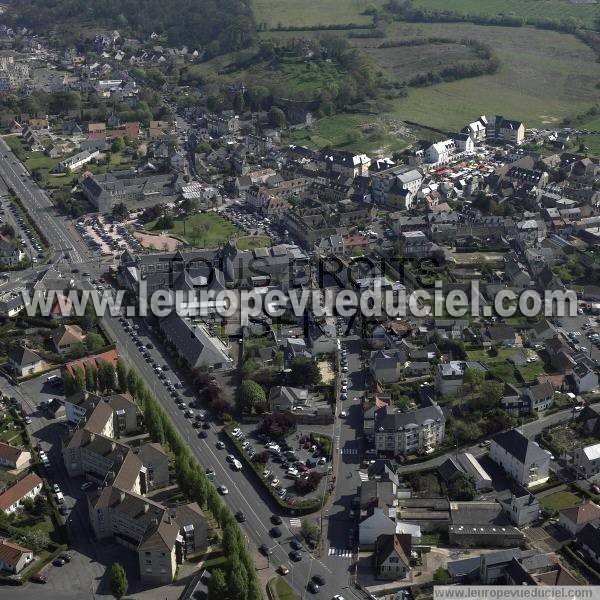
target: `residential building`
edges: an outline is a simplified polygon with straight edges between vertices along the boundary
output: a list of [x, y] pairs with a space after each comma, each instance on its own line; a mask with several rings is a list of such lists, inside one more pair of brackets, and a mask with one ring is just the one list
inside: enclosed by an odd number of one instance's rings
[[42, 370], [44, 363], [43, 359], [34, 352], [23, 345], [18, 345], [10, 348], [8, 352], [8, 363], [11, 368], [19, 377], [23, 377], [34, 374]]
[[438, 363], [436, 370], [435, 388], [438, 394], [442, 396], [449, 396], [456, 395], [463, 386], [464, 376], [467, 369], [475, 369], [486, 370], [484, 366], [480, 363], [475, 361], [451, 361], [447, 363]]
[[541, 509], [539, 500], [520, 484], [513, 492], [510, 499], [502, 500], [501, 503], [512, 524], [517, 527], [521, 527], [530, 525], [539, 519], [541, 513]]
[[275, 386], [270, 389], [268, 400], [270, 409], [272, 412], [279, 411], [291, 411], [299, 406], [303, 407], [307, 405], [309, 396], [307, 389], [297, 388], [286, 386]]
[[524, 396], [530, 404], [530, 412], [534, 413], [540, 411], [546, 410], [552, 407], [554, 402], [554, 387], [548, 382], [544, 382], [526, 388], [524, 392]]
[[51, 335], [51, 340], [57, 353], [62, 354], [67, 354], [73, 351], [75, 347], [83, 342], [84, 338], [82, 329], [77, 325], [61, 325], [53, 331]]
[[374, 550], [373, 557], [373, 565], [377, 579], [385, 579], [394, 580], [403, 579], [407, 574], [410, 568], [410, 562], [412, 543], [410, 534], [394, 534], [389, 535], [387, 534], [380, 535], [377, 539]]
[[87, 494], [88, 509], [91, 525], [95, 536], [99, 539], [113, 538], [116, 542], [137, 553], [142, 583], [155, 586], [168, 584], [173, 581], [178, 564], [182, 563], [186, 557], [199, 552], [207, 546], [207, 524], [206, 519], [199, 506], [195, 503], [173, 508], [167, 508], [136, 493], [122, 490], [116, 486], [111, 485]]
[[504, 469], [506, 474], [525, 487], [530, 487], [541, 484], [547, 481], [549, 477], [550, 453], [543, 449], [536, 443], [529, 440], [519, 431], [512, 429], [498, 434], [491, 439], [490, 458]]
[[595, 565], [600, 565], [600, 523], [595, 522], [591, 522], [584, 525], [577, 535], [576, 540], [583, 551], [586, 552]]
[[29, 465], [31, 460], [31, 454], [28, 450], [7, 444], [8, 443], [0, 442], [0, 466], [10, 469], [14, 469], [19, 470]]
[[476, 491], [487, 491], [493, 489], [491, 476], [488, 474], [476, 458], [471, 453], [459, 453], [457, 456], [457, 461], [464, 471], [467, 478], [474, 482]]
[[22, 261], [25, 255], [17, 241], [13, 242], [7, 239], [3, 236], [0, 236], [0, 267], [6, 268], [15, 267]]
[[5, 513], [12, 514], [21, 508], [25, 500], [29, 499], [33, 500], [42, 491], [43, 483], [39, 476], [34, 473], [29, 473], [3, 492], [0, 496], [0, 510]]
[[595, 480], [600, 471], [600, 443], [584, 447], [576, 448], [573, 452], [572, 457], [573, 465], [579, 473], [583, 474], [585, 478], [594, 478]]
[[574, 537], [589, 523], [600, 524], [600, 507], [590, 500], [586, 500], [582, 504], [564, 509], [559, 512], [559, 524]]
[[23, 569], [33, 561], [34, 555], [31, 549], [21, 546], [11, 542], [6, 539], [2, 539], [0, 542], [0, 570], [16, 575], [20, 573]]
[[445, 418], [443, 412], [437, 404], [428, 398], [421, 407], [403, 412], [399, 411], [393, 411], [388, 408], [378, 411], [374, 425], [374, 436], [375, 448], [377, 452], [394, 456], [401, 456], [433, 451], [442, 442], [445, 430]]
[[519, 121], [506, 119], [498, 115], [487, 117], [486, 130], [486, 139], [493, 140], [516, 145], [520, 145], [524, 142], [525, 132], [525, 128], [523, 123]]
[[572, 376], [576, 392], [579, 394], [597, 391], [599, 384], [598, 374], [585, 362], [581, 362], [575, 366], [572, 372]]

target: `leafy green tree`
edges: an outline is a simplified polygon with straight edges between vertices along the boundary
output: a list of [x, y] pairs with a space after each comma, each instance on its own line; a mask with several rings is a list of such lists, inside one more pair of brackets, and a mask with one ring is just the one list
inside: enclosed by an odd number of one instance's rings
[[74, 386], [74, 392], [84, 391], [85, 387], [85, 374], [82, 368], [76, 365], [72, 370], [73, 374]]
[[[128, 218], [129, 214], [129, 211], [126, 205], [122, 202], [116, 203], [113, 207], [112, 214], [115, 219], [122, 221]], [[122, 138], [117, 138], [120, 139]]]
[[246, 600], [246, 595], [248, 587], [249, 579], [246, 569], [240, 560], [238, 555], [234, 554], [227, 562], [227, 582], [229, 594], [228, 599], [231, 600]]
[[447, 585], [450, 581], [450, 575], [448, 571], [442, 567], [440, 567], [433, 573], [433, 583], [436, 585]]
[[118, 137], [116, 138], [115, 138], [111, 145], [111, 152], [116, 153], [118, 153], [125, 149], [125, 142], [123, 138], [122, 137]]
[[279, 107], [272, 106], [268, 113], [268, 120], [270, 124], [274, 127], [280, 128], [285, 126], [287, 121], [286, 120], [285, 113]]
[[215, 569], [212, 573], [208, 585], [208, 600], [223, 600], [228, 597], [228, 589], [224, 573], [221, 569]]
[[301, 356], [298, 356], [293, 360], [289, 377], [291, 385], [297, 386], [310, 387], [318, 385], [321, 381], [321, 372], [316, 362], [310, 358]]
[[128, 586], [128, 582], [125, 571], [120, 563], [114, 563], [111, 568], [110, 577], [111, 594], [118, 600], [124, 597], [127, 592]]
[[266, 395], [264, 389], [257, 383], [251, 380], [244, 380], [237, 390], [236, 399], [237, 407], [241, 412], [251, 413], [256, 405], [266, 402]]
[[89, 365], [85, 367], [86, 385], [86, 390], [93, 392], [97, 391], [98, 381], [98, 371], [95, 365]]
[[86, 335], [84, 342], [85, 347], [87, 351], [91, 352], [95, 352], [104, 346], [104, 339], [99, 334], [91, 332]]
[[114, 390], [116, 386], [116, 370], [112, 363], [105, 361], [101, 361], [98, 368], [98, 387], [104, 394]]
[[301, 526], [301, 534], [304, 539], [309, 543], [314, 543], [318, 542], [320, 535], [320, 531], [318, 526], [307, 519], [303, 519]]
[[117, 388], [120, 393], [124, 393], [127, 392], [128, 386], [127, 379], [128, 371], [126, 366], [122, 358], [118, 358], [116, 369], [117, 379]]
[[479, 389], [485, 378], [485, 372], [480, 369], [474, 368], [469, 368], [465, 370], [464, 377], [463, 381], [465, 385], [469, 386], [471, 393], [475, 392]]

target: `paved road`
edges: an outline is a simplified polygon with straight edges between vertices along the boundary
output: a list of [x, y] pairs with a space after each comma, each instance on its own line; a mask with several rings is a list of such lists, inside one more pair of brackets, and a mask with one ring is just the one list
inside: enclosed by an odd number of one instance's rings
[[[117, 319], [112, 317], [105, 317], [105, 323], [115, 339], [120, 353], [128, 363], [136, 368], [171, 418], [203, 467], [215, 469], [215, 485], [226, 485], [230, 493], [223, 497], [233, 512], [243, 511], [247, 519], [242, 528], [254, 552], [256, 569], [267, 569], [267, 559], [258, 553], [257, 547], [264, 542], [274, 549], [270, 561], [271, 566], [286, 564], [290, 568], [289, 583], [300, 592], [306, 592], [306, 586], [311, 576], [318, 573], [324, 577], [327, 583], [322, 590], [323, 598], [342, 592], [347, 598], [361, 598], [348, 588], [348, 578], [349, 558], [330, 556], [326, 550], [322, 557], [316, 558], [305, 552], [303, 560], [298, 563], [291, 562], [288, 555], [291, 549], [289, 543], [298, 530], [296, 521], [293, 527], [289, 517], [282, 516], [284, 523], [281, 528], [284, 534], [279, 540], [272, 539], [269, 534], [271, 516], [275, 513], [279, 514], [276, 504], [263, 488], [255, 483], [254, 478], [244, 470], [235, 473], [224, 458], [233, 449], [217, 450], [216, 441], [227, 441], [218, 428], [211, 427], [205, 440], [198, 438], [198, 432], [177, 406], [164, 385], [143, 357]], [[161, 355], [161, 363], [168, 364], [179, 380], [183, 381], [172, 358], [163, 352], [158, 340], [154, 339], [142, 321], [137, 321], [143, 335], [148, 335], [155, 345], [154, 355]], [[193, 398], [191, 391], [186, 391], [188, 402]], [[176, 376], [171, 374], [172, 382]]]
[[75, 263], [85, 262], [87, 249], [81, 237], [76, 234], [67, 219], [57, 214], [53, 205], [47, 195], [33, 180], [24, 166], [16, 157], [4, 139], [0, 138], [0, 176], [9, 188], [11, 188], [29, 210], [48, 239], [51, 251], [57, 256], [66, 253], [70, 255], [70, 262]]
[[[340, 550], [348, 528], [348, 519], [342, 515], [347, 508], [350, 496], [356, 493], [357, 477], [348, 478], [347, 485], [342, 484], [336, 492], [334, 503], [325, 519], [330, 522], [324, 526], [328, 541], [322, 556], [315, 557], [306, 552], [301, 562], [293, 563], [289, 560], [290, 542], [297, 530], [298, 520], [291, 521], [284, 517], [283, 535], [278, 541], [269, 537], [270, 518], [277, 507], [270, 495], [246, 473], [231, 471], [225, 459], [228, 450], [217, 450], [216, 441], [225, 439], [217, 428], [211, 428], [206, 439], [198, 439], [197, 432], [176, 405], [164, 385], [144, 359], [116, 318], [108, 316], [103, 319], [116, 341], [118, 350], [128, 363], [136, 368], [167, 412], [203, 467], [215, 469], [216, 483], [226, 485], [230, 492], [224, 499], [233, 512], [242, 510], [248, 518], [242, 527], [254, 552], [257, 570], [268, 568], [267, 559], [257, 553], [257, 546], [265, 542], [274, 549], [269, 563], [274, 566], [284, 563], [290, 566], [289, 583], [304, 596], [308, 594], [306, 587], [311, 576], [318, 573], [324, 577], [327, 583], [321, 590], [321, 597], [342, 593], [348, 599], [364, 598], [349, 586], [351, 557], [329, 554], [329, 547]], [[7, 155], [7, 159], [0, 158], [0, 175], [30, 209], [39, 226], [47, 233], [56, 261], [60, 261], [62, 253], [69, 252], [69, 263], [88, 263], [87, 269], [94, 278], [102, 274], [105, 267], [97, 261], [89, 260], [83, 240], [64, 218], [56, 214], [47, 196], [29, 177], [25, 169], [12, 153], [5, 142], [0, 139], [0, 153]], [[347, 470], [356, 471], [361, 456], [357, 453], [342, 454], [339, 463], [340, 481], [344, 480]], [[356, 439], [355, 430], [345, 425], [337, 430], [342, 448], [357, 449], [360, 441]], [[169, 364], [174, 371], [177, 367], [171, 357], [163, 352], [163, 362]], [[352, 370], [360, 370], [360, 366], [352, 356], [349, 360]], [[358, 424], [358, 414], [353, 407], [350, 423]], [[78, 529], [87, 537], [83, 523]]]

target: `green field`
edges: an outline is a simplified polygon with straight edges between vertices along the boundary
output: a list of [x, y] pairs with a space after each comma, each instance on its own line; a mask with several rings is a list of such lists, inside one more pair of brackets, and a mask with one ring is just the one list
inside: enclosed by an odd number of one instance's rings
[[372, 16], [363, 14], [366, 8], [371, 7], [380, 8], [385, 4], [384, 0], [307, 0], [300, 2], [293, 0], [254, 0], [253, 9], [257, 25], [265, 24], [269, 28], [284, 26], [311, 27], [320, 25], [359, 24], [371, 24]]
[[237, 239], [236, 245], [239, 250], [252, 250], [250, 249], [269, 247], [272, 245], [272, 240], [267, 236], [258, 235], [254, 236], [247, 236], [241, 237]]
[[575, 3], [569, 0], [413, 0], [415, 6], [419, 8], [450, 11], [464, 15], [485, 16], [497, 16], [512, 15], [526, 18], [539, 19], [555, 19], [559, 20], [574, 17], [580, 20], [588, 26], [593, 24], [596, 17], [600, 15], [600, 4]]
[[492, 75], [439, 84], [434, 86], [410, 90], [407, 98], [396, 99], [394, 113], [398, 118], [411, 120], [430, 126], [442, 128], [457, 128], [482, 114], [501, 114], [523, 120], [527, 126], [556, 125], [564, 118], [587, 110], [598, 98], [597, 84], [600, 79], [600, 68], [592, 50], [572, 35], [539, 29], [494, 27], [465, 24], [399, 24], [392, 26], [391, 39], [422, 35], [426, 37], [437, 36], [476, 39], [491, 45], [502, 63], [498, 72]]
[[[524, 121], [526, 127], [558, 126], [563, 119], [585, 113], [599, 98], [600, 67], [592, 50], [572, 35], [527, 27], [515, 28], [476, 25], [468, 23], [408, 23], [394, 22], [388, 24], [386, 41], [431, 37], [478, 40], [491, 46], [500, 63], [500, 68], [494, 74], [417, 88], [409, 88], [407, 97], [381, 101], [371, 114], [357, 113], [336, 115], [319, 120], [311, 131], [292, 131], [291, 141], [312, 147], [322, 147], [328, 144], [351, 151], [359, 150], [380, 155], [403, 149], [411, 145], [420, 132], [408, 132], [401, 127], [404, 120], [445, 131], [459, 129], [482, 114], [499, 114]], [[389, 79], [403, 81], [425, 70], [436, 70], [447, 57], [445, 53], [436, 54], [437, 46], [377, 48], [384, 40], [353, 38], [352, 44], [370, 56], [376, 67], [381, 69]], [[450, 61], [463, 60], [468, 49], [459, 44], [450, 44], [446, 50], [455, 54]], [[583, 140], [594, 154], [600, 154], [600, 136], [588, 136]], [[600, 130], [597, 118], [585, 127]], [[301, 32], [309, 37], [316, 32]]]
[[[199, 248], [215, 248], [238, 236], [241, 230], [218, 214], [213, 212], [207, 213], [198, 213], [186, 218], [175, 218], [173, 227], [167, 231], [185, 238], [192, 245]], [[146, 225], [146, 229], [150, 231], [157, 229], [155, 220]]]
[[370, 40], [354, 39], [354, 44], [377, 65], [381, 67], [391, 79], [402, 81], [408, 81], [417, 75], [432, 72], [436, 73], [451, 64], [462, 63], [467, 64], [478, 60], [474, 50], [460, 43], [427, 44], [423, 45], [386, 48], [380, 48], [381, 40]]
[[550, 510], [559, 511], [576, 505], [580, 503], [581, 499], [573, 493], [566, 491], [558, 492], [542, 497], [540, 500], [542, 507]]
[[275, 600], [299, 600], [300, 597], [296, 594], [283, 577], [279, 576], [269, 582], [269, 586], [274, 595]]

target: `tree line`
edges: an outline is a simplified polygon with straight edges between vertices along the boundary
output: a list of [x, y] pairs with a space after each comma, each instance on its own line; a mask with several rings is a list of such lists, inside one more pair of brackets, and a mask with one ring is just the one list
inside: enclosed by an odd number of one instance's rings
[[148, 389], [139, 374], [133, 369], [128, 369], [123, 361], [119, 360], [115, 366], [107, 362], [101, 362], [98, 367], [73, 368], [73, 373], [64, 372], [65, 390], [66, 395], [86, 389], [90, 391], [129, 393], [142, 409], [144, 423], [152, 441], [167, 447], [173, 453], [176, 478], [181, 491], [190, 499], [212, 514], [222, 531], [222, 550], [227, 559], [223, 570], [214, 570], [209, 587], [209, 600], [262, 600], [253, 562], [243, 534], [229, 509], [192, 454], [188, 443], [183, 440], [165, 411]]
[[93, 22], [96, 29], [100, 26], [119, 30], [123, 34], [145, 38], [153, 32], [160, 34], [171, 46], [180, 47], [185, 44], [192, 49], [203, 49], [211, 56], [241, 49], [250, 45], [255, 38], [256, 26], [250, 4], [241, 0], [177, 0], [106, 0], [99, 2], [92, 0], [20, 0], [4, 15], [16, 24], [32, 28], [40, 32], [56, 29], [68, 35], [68, 31], [82, 31], [76, 27], [67, 28], [65, 23], [80, 22]]

